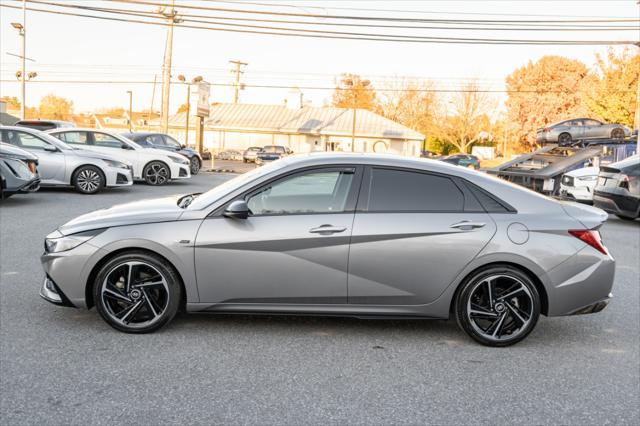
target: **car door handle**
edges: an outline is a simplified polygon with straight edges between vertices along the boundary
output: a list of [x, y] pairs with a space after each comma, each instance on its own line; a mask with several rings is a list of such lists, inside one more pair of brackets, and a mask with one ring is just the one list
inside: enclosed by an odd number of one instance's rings
[[337, 227], [329, 224], [325, 224], [318, 227], [310, 229], [309, 232], [311, 233], [315, 233], [323, 235], [329, 235], [335, 233], [340, 233], [345, 231], [347, 227]]
[[467, 220], [450, 225], [450, 228], [453, 228], [463, 230], [471, 230], [477, 228], [481, 228], [485, 226], [486, 225], [485, 223], [466, 221]]

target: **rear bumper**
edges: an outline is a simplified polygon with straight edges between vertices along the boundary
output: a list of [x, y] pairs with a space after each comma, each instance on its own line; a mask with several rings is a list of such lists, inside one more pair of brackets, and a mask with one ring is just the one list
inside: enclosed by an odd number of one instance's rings
[[620, 214], [626, 216], [633, 217], [637, 216], [640, 205], [640, 198], [618, 194], [609, 193], [598, 191], [593, 195], [594, 206], [613, 214]]
[[607, 298], [602, 300], [573, 311], [570, 315], [579, 315], [596, 313], [600, 312], [606, 308], [612, 299], [613, 295], [610, 293]]
[[560, 188], [560, 196], [564, 198], [572, 200], [585, 201], [593, 201], [593, 194], [588, 186], [567, 186], [561, 183]]

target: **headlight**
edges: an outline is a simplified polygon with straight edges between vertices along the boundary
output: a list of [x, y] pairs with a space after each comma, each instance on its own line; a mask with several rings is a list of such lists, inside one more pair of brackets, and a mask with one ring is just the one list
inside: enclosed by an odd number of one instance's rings
[[77, 247], [87, 241], [91, 239], [103, 231], [103, 229], [99, 230], [96, 230], [65, 236], [58, 231], [54, 231], [45, 238], [45, 252], [50, 253], [56, 253], [70, 250]]
[[179, 156], [181, 157], [169, 155], [168, 157], [173, 161], [180, 164], [189, 164], [189, 160], [185, 157]]
[[119, 161], [103, 159], [104, 162], [111, 167], [117, 168], [128, 169], [129, 167], [129, 165], [125, 163]]

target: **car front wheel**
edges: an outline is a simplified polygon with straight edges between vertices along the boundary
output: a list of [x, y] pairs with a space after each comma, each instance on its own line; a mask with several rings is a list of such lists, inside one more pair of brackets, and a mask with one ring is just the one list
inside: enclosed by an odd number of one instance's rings
[[170, 171], [167, 165], [161, 162], [157, 161], [153, 161], [145, 166], [143, 173], [143, 178], [147, 184], [157, 186], [165, 184], [170, 178]]
[[109, 325], [118, 330], [129, 333], [148, 333], [156, 331], [174, 318], [179, 309], [181, 297], [181, 290], [178, 274], [164, 259], [149, 253], [133, 251], [121, 254], [108, 261], [100, 270], [93, 285], [93, 295], [96, 307], [100, 315]]
[[72, 183], [77, 191], [83, 194], [94, 194], [100, 191], [105, 185], [105, 179], [100, 169], [94, 166], [83, 166], [74, 172], [72, 179]]
[[197, 175], [201, 167], [201, 164], [200, 159], [194, 156], [190, 161], [190, 171], [192, 175]]
[[456, 319], [460, 327], [471, 337], [483, 345], [498, 347], [512, 345], [524, 339], [534, 328], [539, 318], [541, 307], [539, 294], [535, 286], [529, 277], [516, 268], [507, 265], [489, 267], [478, 271], [465, 282], [458, 292], [455, 302], [455, 311]]
[[611, 134], [611, 138], [614, 139], [619, 140], [624, 139], [624, 130], [620, 128], [617, 128], [613, 130]]

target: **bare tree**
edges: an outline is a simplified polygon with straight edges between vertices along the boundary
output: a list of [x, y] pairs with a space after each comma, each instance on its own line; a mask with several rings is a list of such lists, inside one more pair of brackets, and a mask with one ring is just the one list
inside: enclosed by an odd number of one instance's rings
[[459, 92], [453, 95], [441, 113], [435, 131], [436, 138], [453, 145], [462, 153], [467, 153], [471, 145], [490, 133], [491, 127], [491, 116], [495, 110], [497, 104], [495, 99], [487, 93], [480, 91], [480, 87], [475, 80], [464, 85]]

